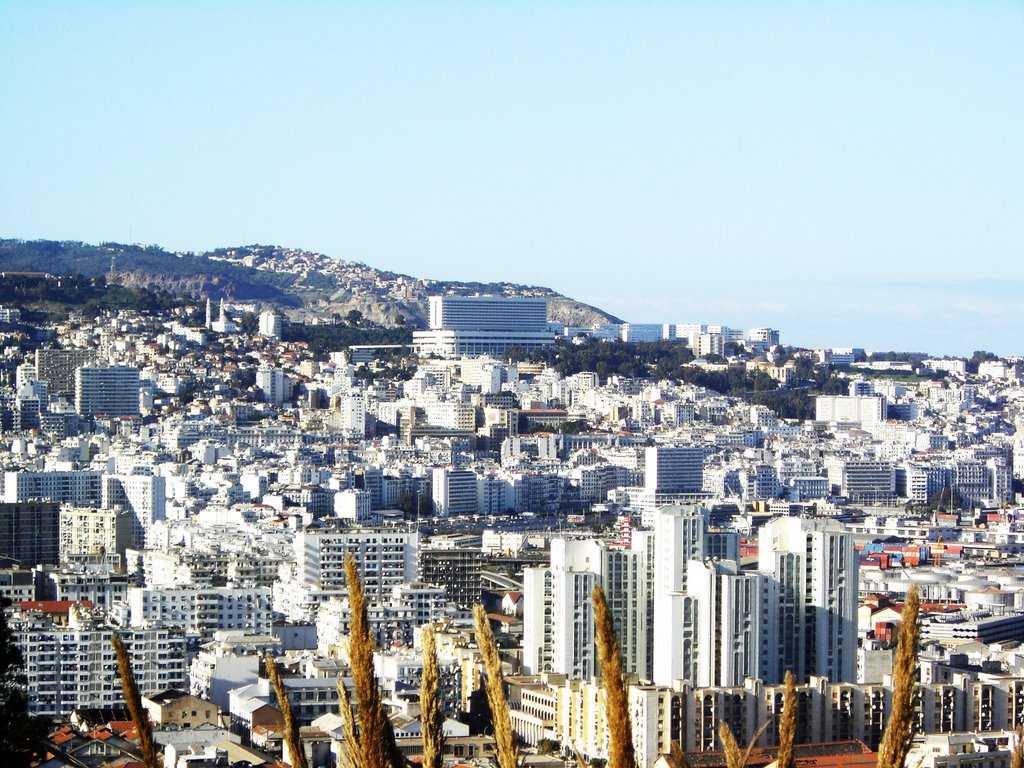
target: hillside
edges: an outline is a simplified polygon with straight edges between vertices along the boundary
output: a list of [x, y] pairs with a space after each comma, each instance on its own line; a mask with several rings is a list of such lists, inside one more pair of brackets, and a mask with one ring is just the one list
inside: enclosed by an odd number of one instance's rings
[[315, 315], [343, 315], [356, 309], [372, 322], [393, 326], [401, 320], [420, 326], [426, 323], [427, 296], [441, 294], [470, 295], [549, 296], [549, 319], [572, 325], [587, 325], [618, 320], [601, 310], [560, 295], [548, 288], [507, 283], [485, 283], [432, 280], [394, 273], [304, 250], [258, 245], [219, 249], [203, 253], [172, 253], [155, 246], [126, 245], [113, 243], [94, 245], [71, 241], [25, 241], [8, 239], [0, 241], [0, 271], [44, 271], [54, 274], [79, 274], [91, 277], [105, 275], [112, 282], [132, 288], [146, 288], [180, 296], [222, 298], [277, 306], [298, 320]]

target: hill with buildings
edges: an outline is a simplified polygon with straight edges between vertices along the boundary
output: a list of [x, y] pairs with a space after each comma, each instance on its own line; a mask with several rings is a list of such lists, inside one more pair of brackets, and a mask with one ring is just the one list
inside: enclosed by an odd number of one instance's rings
[[95, 245], [72, 241], [31, 241], [0, 239], [0, 272], [41, 272], [101, 277], [129, 288], [146, 288], [175, 295], [258, 302], [279, 307], [298, 320], [335, 315], [344, 316], [356, 309], [367, 321], [388, 325], [406, 323], [425, 326], [428, 296], [441, 294], [460, 295], [543, 296], [549, 298], [549, 319], [571, 325], [587, 325], [618, 320], [602, 311], [564, 296], [546, 287], [521, 285], [507, 282], [488, 283], [434, 280], [404, 275], [300, 249], [258, 245], [223, 248], [201, 253], [174, 253], [155, 246], [104, 243]]

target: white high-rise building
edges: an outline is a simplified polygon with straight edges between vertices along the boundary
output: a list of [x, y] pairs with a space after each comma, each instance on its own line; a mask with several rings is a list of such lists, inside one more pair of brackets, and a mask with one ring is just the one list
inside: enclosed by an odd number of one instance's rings
[[780, 343], [780, 335], [779, 331], [768, 327], [751, 328], [747, 335], [747, 339], [752, 342], [765, 345], [769, 347], [778, 346]]
[[431, 296], [429, 300], [429, 328], [434, 329], [520, 331], [531, 331], [545, 327], [547, 322], [547, 300], [543, 298], [528, 298], [524, 297], [510, 298], [494, 296]]
[[69, 503], [78, 506], [100, 506], [102, 498], [103, 473], [95, 470], [69, 470], [48, 472], [8, 472], [4, 473], [3, 492], [3, 502], [12, 503], [34, 500], [45, 500]]
[[271, 310], [263, 311], [259, 316], [259, 333], [264, 336], [276, 339], [280, 339], [282, 335], [282, 316]]
[[706, 357], [713, 354], [720, 356], [724, 354], [724, 341], [721, 333], [709, 333], [700, 333], [696, 338], [696, 344], [694, 352], [698, 357]]
[[813, 676], [822, 676], [836, 682], [855, 681], [856, 675], [858, 567], [852, 536], [834, 521], [786, 517], [772, 520], [761, 528], [759, 540], [759, 570], [772, 575], [778, 583], [778, 658], [780, 666], [775, 680], [780, 680], [787, 670], [792, 671], [799, 683]]
[[268, 404], [277, 405], [282, 405], [285, 399], [289, 398], [291, 394], [291, 382], [282, 370], [265, 365], [258, 368], [256, 376], [256, 384], [263, 392], [265, 400]]
[[688, 594], [688, 575], [690, 562], [701, 562], [705, 555], [705, 537], [707, 522], [707, 511], [700, 507], [686, 506], [667, 506], [656, 511], [655, 518], [655, 547], [653, 601], [654, 640], [653, 679], [656, 684], [670, 686], [677, 680], [694, 680], [696, 676], [696, 637], [694, 631], [696, 620], [696, 607], [694, 598]]
[[697, 649], [696, 684], [701, 687], [720, 686], [743, 686], [745, 677], [773, 681], [778, 664], [776, 648], [778, 640], [776, 607], [778, 603], [777, 584], [769, 574], [740, 571], [735, 561], [706, 559], [689, 563], [689, 591], [696, 602], [696, 645]]
[[146, 544], [154, 523], [166, 518], [166, 479], [162, 476], [142, 474], [108, 475], [103, 477], [103, 507], [108, 508], [121, 507], [133, 513], [133, 536], [136, 546], [140, 547]]
[[857, 424], [865, 429], [869, 429], [886, 419], [887, 411], [886, 402], [884, 398], [876, 396], [817, 396], [815, 400], [815, 421], [850, 423]]
[[337, 416], [336, 424], [341, 431], [347, 435], [361, 438], [366, 436], [366, 408], [364, 399], [358, 394], [336, 395], [332, 400], [332, 407], [336, 410]]
[[118, 554], [124, 559], [126, 549], [135, 545], [134, 537], [135, 517], [132, 512], [124, 509], [102, 509], [64, 505], [60, 511], [60, 549], [61, 561], [65, 562], [70, 554]]
[[641, 549], [612, 548], [600, 541], [554, 539], [551, 544], [551, 562], [547, 568], [524, 568], [524, 667], [529, 673], [555, 672], [585, 679], [599, 673], [595, 646], [592, 592], [595, 584], [600, 584], [605, 594], [621, 646], [625, 671], [644, 674], [647, 667], [649, 619], [645, 597], [649, 592], [647, 562]]
[[339, 518], [362, 524], [371, 522], [375, 516], [372, 510], [372, 495], [369, 490], [350, 488], [339, 491], [334, 497], [334, 513]]
[[664, 328], [662, 324], [654, 324], [624, 323], [621, 327], [621, 340], [625, 342], [641, 343], [661, 341], [664, 333]]
[[542, 297], [446, 296], [429, 297], [429, 330], [413, 332], [413, 343], [420, 354], [435, 354], [445, 357], [500, 355], [512, 347], [527, 351], [554, 344], [554, 334], [547, 328], [547, 299]]
[[476, 473], [471, 470], [457, 469], [449, 467], [435, 467], [432, 472], [432, 496], [436, 516], [445, 517], [476, 514], [478, 505], [478, 479]]
[[[57, 621], [51, 616], [31, 610], [15, 610], [9, 620], [13, 638], [24, 654], [30, 712], [34, 715], [57, 719], [66, 718], [75, 708], [123, 706], [124, 696], [114, 651], [110, 641], [112, 628], [104, 623], [99, 616], [80, 606], [72, 606], [64, 619]], [[131, 657], [134, 676], [140, 693], [145, 696], [171, 688], [183, 688], [187, 683], [185, 631], [181, 628], [147, 627], [117, 630]]]
[[140, 372], [138, 368], [127, 366], [82, 366], [75, 370], [75, 400], [78, 413], [82, 415], [101, 416], [136, 416], [140, 414]]
[[703, 487], [704, 448], [699, 446], [686, 446], [678, 447], [658, 446], [645, 448], [645, 468], [644, 483], [645, 491], [652, 493], [699, 493]]
[[141, 627], [158, 625], [184, 628], [187, 632], [198, 635], [204, 642], [212, 641], [218, 630], [243, 630], [256, 635], [270, 635], [272, 628], [271, 590], [267, 587], [197, 586], [145, 588], [137, 587], [128, 589], [126, 603], [130, 626]]
[[854, 503], [873, 504], [892, 503], [895, 497], [896, 483], [896, 467], [891, 461], [868, 458], [847, 458], [832, 456], [825, 460], [825, 467], [831, 490], [844, 496]]
[[416, 581], [418, 577], [417, 555], [419, 539], [417, 531], [408, 529], [353, 526], [339, 522], [308, 527], [296, 532], [294, 542], [295, 561], [290, 573], [274, 585], [274, 609], [293, 621], [315, 621], [319, 604], [332, 597], [348, 598], [344, 565], [346, 553], [354, 554], [369, 602], [385, 602], [396, 585]]

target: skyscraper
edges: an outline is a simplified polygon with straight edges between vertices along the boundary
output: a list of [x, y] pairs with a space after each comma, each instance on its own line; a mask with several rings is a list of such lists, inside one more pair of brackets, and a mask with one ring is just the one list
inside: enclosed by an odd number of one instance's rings
[[773, 575], [778, 584], [778, 658], [780, 666], [775, 677], [766, 676], [766, 681], [781, 680], [787, 670], [792, 671], [800, 683], [813, 675], [826, 677], [835, 682], [854, 681], [856, 672], [858, 572], [852, 536], [834, 521], [785, 517], [773, 520], [761, 528], [759, 543], [759, 571]]
[[734, 560], [706, 560], [689, 564], [690, 593], [696, 600], [697, 685], [702, 687], [719, 686], [742, 686], [746, 677], [771, 680], [778, 665], [776, 646], [778, 641], [777, 622], [778, 585], [770, 574], [741, 571]]
[[645, 491], [652, 493], [697, 493], [703, 489], [703, 465], [705, 453], [704, 448], [699, 446], [683, 446], [679, 447], [658, 446], [645, 448]]
[[674, 505], [660, 508], [655, 514], [654, 616], [654, 647], [653, 678], [658, 685], [671, 685], [677, 679], [695, 680], [696, 638], [694, 633], [696, 618], [696, 606], [694, 598], [688, 594], [689, 564], [703, 560], [708, 511], [700, 507]]
[[609, 547], [606, 543], [592, 540], [572, 541], [554, 539], [551, 545], [551, 559], [549, 567], [524, 569], [524, 668], [531, 673], [552, 672], [585, 678], [598, 674], [593, 611], [591, 594], [595, 584], [600, 584], [604, 590], [620, 643], [625, 671], [646, 674], [649, 623], [645, 599], [648, 590], [646, 561], [642, 550]]
[[81, 366], [74, 371], [75, 395], [78, 414], [85, 416], [137, 416], [140, 412], [140, 373], [138, 368], [127, 366]]

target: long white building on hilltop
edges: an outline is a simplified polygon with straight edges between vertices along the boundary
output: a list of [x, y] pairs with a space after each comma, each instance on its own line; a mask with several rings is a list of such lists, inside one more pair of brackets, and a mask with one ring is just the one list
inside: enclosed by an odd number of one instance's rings
[[547, 327], [547, 301], [544, 297], [446, 296], [429, 297], [429, 330], [413, 332], [413, 344], [420, 355], [435, 354], [442, 357], [472, 357], [490, 354], [499, 355], [514, 347], [527, 351], [554, 344], [554, 335]]

